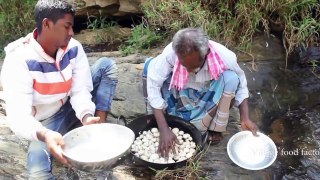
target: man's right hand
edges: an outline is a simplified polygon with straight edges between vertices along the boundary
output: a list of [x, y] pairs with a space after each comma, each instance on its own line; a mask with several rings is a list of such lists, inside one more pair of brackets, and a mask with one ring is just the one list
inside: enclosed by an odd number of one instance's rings
[[173, 153], [177, 153], [175, 151], [175, 147], [179, 142], [175, 134], [168, 128], [167, 128], [163, 130], [160, 130], [160, 135], [158, 151], [161, 155], [162, 157], [166, 157], [166, 159], [169, 155], [169, 152], [172, 151]]
[[91, 115], [92, 114], [87, 114], [83, 117], [82, 122], [82, 124], [85, 125], [95, 124], [99, 123], [100, 117], [96, 117]]
[[41, 131], [37, 133], [38, 139], [46, 143], [48, 148], [49, 153], [55, 157], [58, 160], [65, 165], [69, 167], [71, 167], [71, 166], [67, 159], [63, 156], [61, 147], [64, 145], [64, 142], [61, 134], [57, 132], [47, 129], [48, 130]]
[[174, 154], [175, 152], [175, 145], [179, 143], [179, 142], [175, 134], [172, 132], [167, 123], [163, 112], [162, 109], [154, 109], [154, 113], [157, 123], [160, 134], [159, 144], [158, 151], [162, 157], [167, 157], [169, 156], [169, 152], [172, 151]]

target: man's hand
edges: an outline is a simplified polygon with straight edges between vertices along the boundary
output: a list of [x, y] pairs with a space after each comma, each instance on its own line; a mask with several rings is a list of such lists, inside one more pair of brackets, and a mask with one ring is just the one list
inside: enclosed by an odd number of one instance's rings
[[90, 114], [88, 114], [84, 116], [82, 122], [83, 126], [84, 125], [96, 124], [99, 123], [100, 117], [95, 117]]
[[164, 116], [163, 110], [161, 109], [154, 109], [154, 113], [157, 123], [160, 134], [159, 140], [159, 144], [158, 151], [162, 157], [166, 157], [166, 159], [169, 155], [170, 150], [171, 151], [176, 154], [175, 149], [175, 145], [179, 143], [179, 142], [176, 136], [171, 130], [168, 125]]
[[258, 128], [256, 124], [250, 120], [249, 116], [249, 112], [248, 99], [244, 99], [242, 103], [241, 103], [239, 107], [240, 113], [240, 118], [241, 126], [243, 130], [250, 130], [253, 134], [254, 136], [258, 136], [257, 133]]
[[58, 160], [65, 165], [69, 167], [71, 167], [71, 166], [66, 158], [62, 155], [62, 151], [61, 147], [64, 146], [64, 142], [61, 134], [57, 132], [48, 129], [37, 133], [39, 140], [40, 140], [46, 143], [48, 148], [49, 153], [52, 155]]
[[178, 144], [179, 144], [179, 142], [175, 134], [168, 128], [167, 128], [163, 130], [160, 130], [160, 135], [158, 151], [161, 155], [162, 157], [166, 157], [166, 159], [169, 155], [169, 152], [172, 151], [173, 153], [177, 153], [175, 151], [175, 145]]
[[257, 129], [258, 131], [257, 125], [249, 119], [245, 119], [247, 120], [241, 120], [241, 126], [243, 130], [250, 130], [253, 134], [254, 136], [258, 136], [257, 133]]

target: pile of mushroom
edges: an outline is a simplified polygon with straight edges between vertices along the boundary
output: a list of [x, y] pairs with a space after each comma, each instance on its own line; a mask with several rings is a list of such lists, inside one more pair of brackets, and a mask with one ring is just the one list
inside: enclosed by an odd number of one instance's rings
[[164, 164], [173, 163], [185, 160], [193, 156], [196, 151], [196, 145], [191, 136], [183, 131], [178, 129], [179, 128], [173, 128], [172, 131], [177, 137], [178, 141], [179, 139], [179, 144], [176, 144], [175, 149], [176, 153], [170, 152], [168, 158], [164, 158], [159, 155], [157, 151], [158, 150], [159, 142], [159, 136], [160, 136], [159, 132], [157, 128], [151, 128], [153, 129], [147, 131], [143, 131], [135, 140], [131, 148], [131, 150], [135, 155], [135, 156], [139, 157], [144, 160], [147, 161], [155, 163], [159, 163]]

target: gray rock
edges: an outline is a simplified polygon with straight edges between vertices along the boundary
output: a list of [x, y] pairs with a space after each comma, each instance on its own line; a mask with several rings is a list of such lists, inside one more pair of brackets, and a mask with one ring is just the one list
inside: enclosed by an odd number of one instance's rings
[[121, 115], [128, 119], [131, 119], [142, 115], [146, 113], [145, 107], [146, 109], [142, 91], [141, 70], [136, 70], [136, 65], [132, 64], [125, 63], [119, 65], [119, 81], [114, 99], [112, 105], [111, 110], [111, 114], [117, 117]]

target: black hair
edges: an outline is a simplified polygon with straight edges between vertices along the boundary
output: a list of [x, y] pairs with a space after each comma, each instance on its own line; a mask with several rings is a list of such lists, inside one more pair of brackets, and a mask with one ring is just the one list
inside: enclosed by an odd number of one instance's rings
[[34, 13], [35, 15], [36, 26], [39, 34], [42, 32], [42, 22], [44, 18], [46, 18], [50, 20], [54, 23], [56, 23], [59, 19], [63, 18], [65, 14], [70, 14], [73, 16], [75, 15], [75, 11], [71, 4], [64, 0], [38, 0], [37, 4], [36, 4]]

